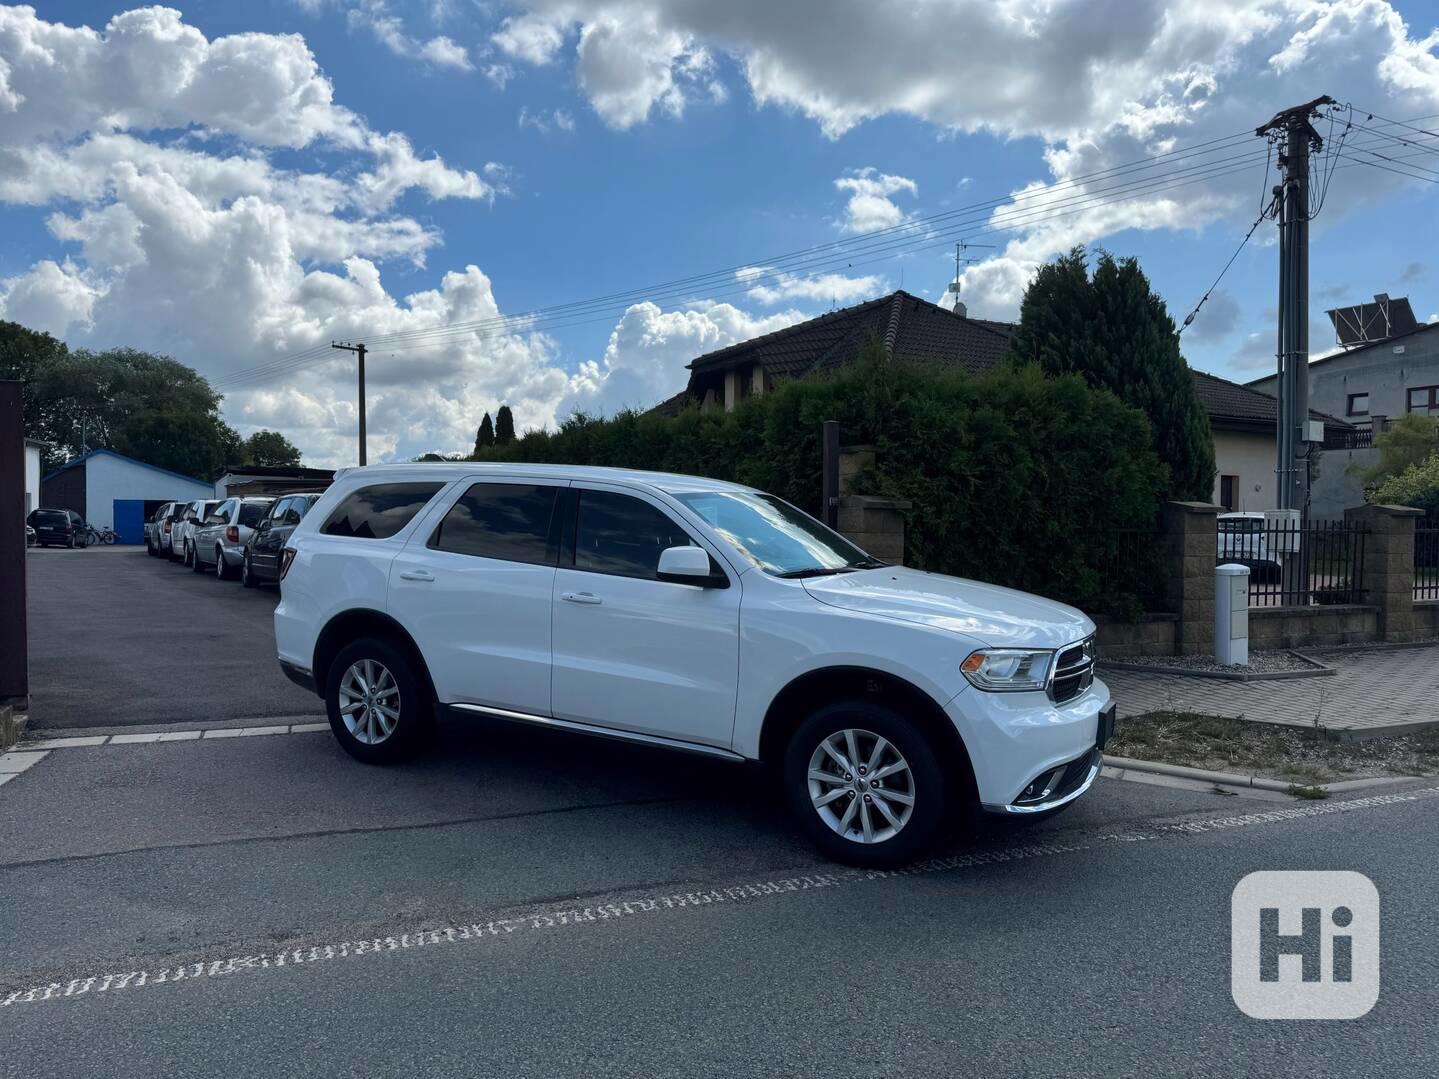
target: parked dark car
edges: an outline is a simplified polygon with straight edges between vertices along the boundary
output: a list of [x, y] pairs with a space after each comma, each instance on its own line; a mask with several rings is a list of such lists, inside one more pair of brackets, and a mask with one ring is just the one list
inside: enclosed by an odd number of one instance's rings
[[37, 543], [43, 547], [54, 546], [81, 547], [86, 545], [85, 526], [80, 514], [70, 510], [41, 508], [32, 511], [26, 522], [35, 529]]
[[241, 581], [247, 587], [279, 582], [280, 554], [294, 529], [322, 494], [316, 492], [290, 495], [278, 498], [247, 540], [241, 560]]

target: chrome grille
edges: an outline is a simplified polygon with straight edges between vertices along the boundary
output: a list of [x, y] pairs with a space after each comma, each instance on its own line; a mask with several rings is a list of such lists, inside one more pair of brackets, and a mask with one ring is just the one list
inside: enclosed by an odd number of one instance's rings
[[1094, 638], [1090, 637], [1074, 645], [1061, 649], [1056, 659], [1055, 668], [1048, 689], [1049, 697], [1057, 703], [1064, 703], [1081, 695], [1092, 684], [1094, 667]]

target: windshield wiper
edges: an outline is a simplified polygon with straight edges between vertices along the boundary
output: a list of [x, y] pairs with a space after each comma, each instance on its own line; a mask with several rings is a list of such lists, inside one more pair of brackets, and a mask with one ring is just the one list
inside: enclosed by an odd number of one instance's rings
[[841, 567], [807, 567], [775, 574], [780, 579], [797, 579], [824, 576], [852, 572], [851, 568], [847, 566]]
[[846, 568], [851, 569], [865, 569], [884, 568], [890, 564], [873, 557], [867, 557], [863, 559], [848, 563]]

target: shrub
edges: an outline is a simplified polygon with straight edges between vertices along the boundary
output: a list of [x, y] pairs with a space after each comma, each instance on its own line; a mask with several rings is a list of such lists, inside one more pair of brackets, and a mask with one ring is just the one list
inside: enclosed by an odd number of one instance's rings
[[1134, 610], [1139, 584], [1107, 582], [1100, 567], [1118, 565], [1118, 529], [1153, 527], [1158, 495], [1168, 475], [1152, 448], [1149, 426], [1143, 414], [1075, 375], [1047, 378], [1037, 368], [1001, 369], [977, 378], [947, 367], [882, 361], [871, 346], [860, 362], [831, 375], [787, 381], [761, 397], [746, 399], [731, 412], [690, 408], [674, 418], [625, 411], [608, 420], [576, 414], [553, 432], [530, 431], [509, 446], [486, 449], [480, 459], [608, 465], [706, 475], [767, 489], [817, 515], [820, 511], [821, 421], [839, 420], [846, 441], [877, 446], [877, 466], [865, 479], [864, 492], [910, 500], [906, 561], [913, 566], [999, 583], [1063, 599], [1094, 611]]
[[1369, 496], [1369, 501], [1376, 504], [1401, 505], [1423, 509], [1430, 518], [1439, 517], [1439, 453], [1435, 453], [1425, 460], [1412, 464], [1403, 471], [1377, 486]]

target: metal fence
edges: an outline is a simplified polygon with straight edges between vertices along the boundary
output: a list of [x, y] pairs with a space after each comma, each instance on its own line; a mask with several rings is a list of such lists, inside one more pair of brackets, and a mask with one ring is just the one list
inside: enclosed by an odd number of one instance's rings
[[1430, 518], [1415, 530], [1414, 581], [1414, 600], [1439, 600], [1439, 521]]
[[1364, 603], [1363, 572], [1367, 528], [1345, 521], [1277, 521], [1254, 517], [1219, 519], [1217, 531], [1217, 563], [1238, 563], [1250, 568], [1250, 607], [1301, 606]]
[[1095, 567], [1098, 574], [1102, 598], [1098, 609], [1107, 614], [1132, 614], [1138, 611], [1156, 612], [1164, 610], [1167, 572], [1164, 533], [1154, 529], [1118, 529], [1093, 542], [1092, 549], [1100, 550]]

